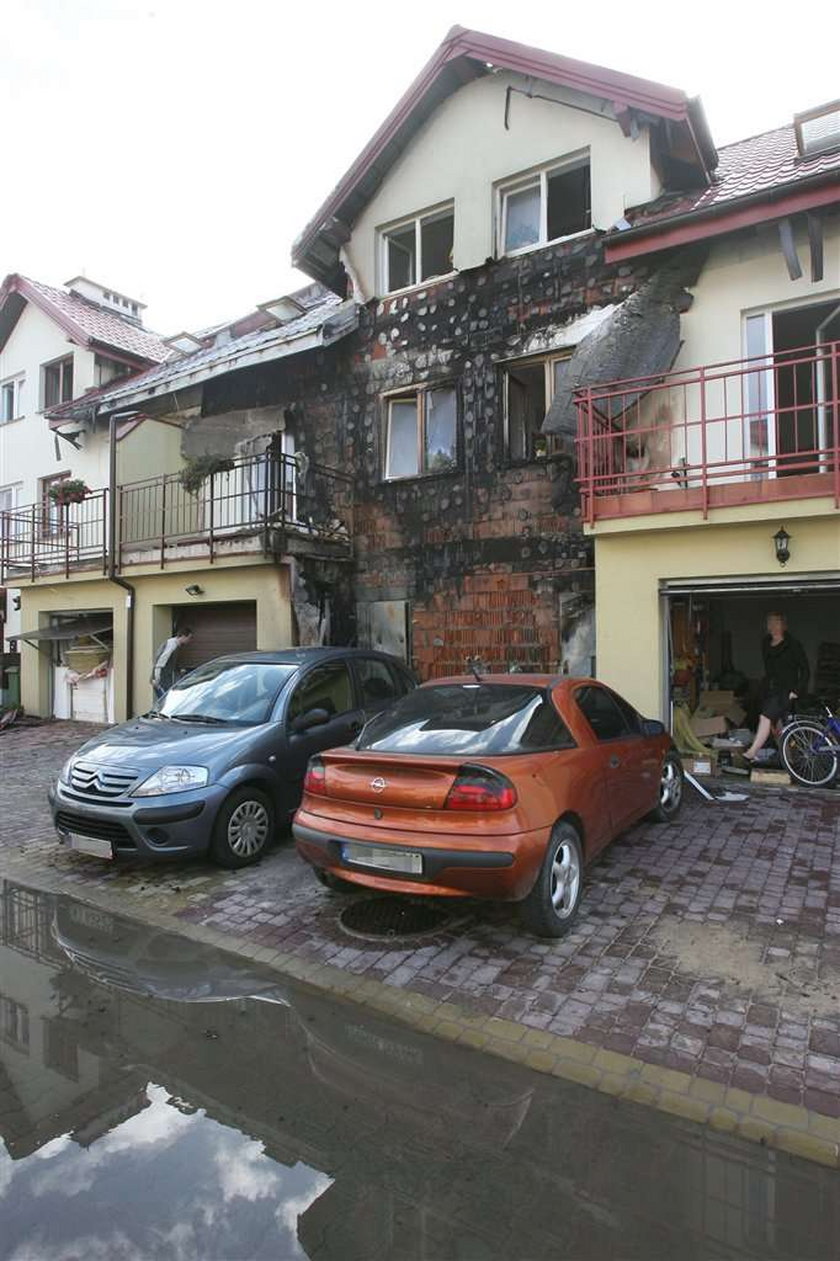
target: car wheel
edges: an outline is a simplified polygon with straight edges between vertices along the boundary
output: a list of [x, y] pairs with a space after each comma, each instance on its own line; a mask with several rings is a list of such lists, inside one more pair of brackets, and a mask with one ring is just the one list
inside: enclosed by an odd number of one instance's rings
[[231, 793], [222, 806], [216, 818], [210, 849], [210, 854], [214, 861], [221, 866], [232, 869], [242, 868], [258, 861], [272, 838], [275, 830], [274, 809], [269, 797], [257, 787], [244, 787]]
[[314, 875], [318, 882], [326, 889], [332, 892], [349, 892], [353, 887], [351, 883], [321, 868], [313, 868]]
[[539, 936], [557, 938], [566, 935], [576, 919], [583, 892], [583, 851], [578, 833], [571, 824], [560, 822], [553, 829], [537, 879], [531, 892], [519, 906], [525, 926]]
[[658, 805], [647, 817], [650, 821], [664, 823], [672, 821], [678, 813], [682, 804], [684, 783], [684, 773], [681, 762], [677, 754], [669, 751], [664, 760], [660, 780]]

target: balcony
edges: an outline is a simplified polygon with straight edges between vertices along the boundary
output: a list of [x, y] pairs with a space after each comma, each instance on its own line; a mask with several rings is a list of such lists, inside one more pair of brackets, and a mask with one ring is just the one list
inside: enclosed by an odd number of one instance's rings
[[[296, 456], [268, 454], [233, 461], [229, 469], [211, 474], [195, 493], [186, 489], [177, 473], [119, 486], [116, 492], [116, 572], [138, 565], [152, 565], [162, 568], [182, 560], [206, 560], [211, 563], [224, 556], [249, 555], [278, 558], [290, 554], [345, 559], [351, 555], [352, 477]], [[0, 513], [0, 585], [10, 586], [82, 572], [109, 572], [109, 491], [92, 492], [82, 502], [58, 506], [47, 502]]]
[[840, 507], [840, 341], [744, 360], [670, 372], [666, 376], [629, 379], [578, 390], [576, 397], [578, 416], [578, 473], [584, 520], [591, 525], [601, 520], [698, 510], [704, 518], [717, 507], [832, 496], [835, 508]]

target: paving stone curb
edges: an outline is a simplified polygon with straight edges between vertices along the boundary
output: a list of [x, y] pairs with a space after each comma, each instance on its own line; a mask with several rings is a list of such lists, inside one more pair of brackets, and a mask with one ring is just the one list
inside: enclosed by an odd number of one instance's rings
[[[680, 1117], [828, 1167], [840, 1168], [840, 1118], [831, 1118], [797, 1106], [642, 1061], [634, 1057], [496, 1017], [471, 1014], [451, 1000], [441, 1001], [335, 967], [254, 943], [229, 932], [204, 925], [191, 924], [146, 902], [143, 907], [142, 922], [257, 962], [314, 989], [379, 1011], [420, 1031], [524, 1065], [529, 1068]], [[62, 894], [114, 913], [114, 898], [93, 889], [69, 890], [60, 877], [28, 868], [24, 859], [7, 854], [0, 865], [0, 874], [20, 880], [47, 893]], [[127, 910], [127, 918], [138, 918], [137, 913]]]

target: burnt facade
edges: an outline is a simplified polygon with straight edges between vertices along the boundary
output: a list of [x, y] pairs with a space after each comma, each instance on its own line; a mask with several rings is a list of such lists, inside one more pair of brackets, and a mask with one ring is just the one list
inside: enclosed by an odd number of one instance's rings
[[[205, 384], [201, 416], [191, 423], [193, 447], [200, 441], [211, 416], [277, 406], [297, 448], [309, 460], [353, 473], [354, 560], [346, 565], [303, 564], [300, 575], [311, 603], [331, 602], [332, 640], [377, 643], [404, 651], [424, 679], [462, 671], [466, 658], [479, 658], [487, 668], [589, 673], [595, 656], [593, 548], [581, 529], [573, 440], [554, 440], [531, 459], [512, 459], [505, 434], [505, 365], [574, 346], [576, 323], [588, 314], [621, 301], [644, 281], [648, 266], [606, 265], [598, 236], [591, 236], [508, 258], [370, 304], [361, 310], [358, 331], [329, 348], [231, 374]], [[412, 477], [386, 479], [387, 400], [393, 392], [435, 386], [454, 388], [457, 401], [456, 455], [453, 468]]]

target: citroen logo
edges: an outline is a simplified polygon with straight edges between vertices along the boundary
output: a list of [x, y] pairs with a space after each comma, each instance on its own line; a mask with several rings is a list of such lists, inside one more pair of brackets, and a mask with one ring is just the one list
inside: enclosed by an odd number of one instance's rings
[[383, 792], [387, 786], [386, 780], [381, 777], [376, 777], [371, 782], [370, 786], [373, 791], [377, 793]]

